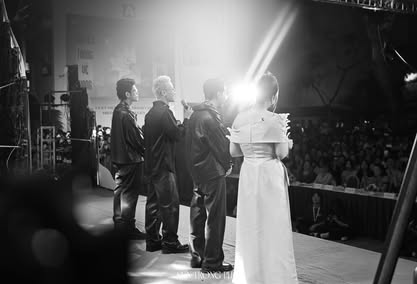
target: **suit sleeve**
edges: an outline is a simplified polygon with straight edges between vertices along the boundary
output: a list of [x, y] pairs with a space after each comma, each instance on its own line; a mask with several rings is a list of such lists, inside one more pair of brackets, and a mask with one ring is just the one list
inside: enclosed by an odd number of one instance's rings
[[212, 152], [217, 161], [221, 164], [225, 171], [229, 170], [231, 163], [231, 158], [229, 150], [229, 141], [226, 137], [227, 133], [227, 129], [223, 129], [218, 123], [210, 119], [204, 121], [205, 126], [204, 137], [205, 141]]
[[170, 110], [167, 110], [162, 117], [163, 121], [164, 129], [165, 134], [172, 140], [177, 142], [180, 134], [180, 130], [178, 126], [174, 116]]
[[135, 149], [143, 158], [144, 154], [144, 143], [142, 130], [137, 126], [135, 120], [131, 117], [128, 115], [124, 115], [123, 118], [123, 122], [122, 124], [124, 128], [124, 132], [126, 136], [126, 141], [129, 146], [133, 149]]
[[188, 119], [185, 119], [183, 124], [177, 125], [177, 122], [171, 110], [169, 110], [164, 113], [163, 117], [163, 121], [164, 129], [166, 134], [170, 139], [174, 141], [178, 141], [180, 137], [184, 135], [185, 133], [185, 127], [188, 122]]

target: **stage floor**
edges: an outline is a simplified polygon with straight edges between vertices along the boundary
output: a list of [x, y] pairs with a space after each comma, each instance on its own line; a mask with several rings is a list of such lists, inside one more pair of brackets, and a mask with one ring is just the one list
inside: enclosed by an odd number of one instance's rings
[[[294, 233], [294, 243], [297, 271], [300, 283], [372, 283], [380, 257], [379, 253], [335, 242], [320, 239], [300, 234]], [[130, 268], [128, 272], [132, 283], [156, 283], [160, 284], [183, 283], [231, 283], [232, 273], [209, 275], [201, 274], [198, 269], [191, 269], [189, 265], [190, 257], [188, 253], [171, 255], [163, 255], [159, 252], [145, 252], [145, 241], [132, 241], [130, 247]], [[77, 190], [76, 215], [78, 220], [83, 227], [92, 232], [96, 233], [112, 226], [112, 193], [104, 188]], [[417, 265], [417, 262], [400, 258], [397, 265], [392, 283], [405, 284], [411, 284], [413, 272]], [[235, 233], [235, 218], [227, 217], [226, 230], [224, 242], [225, 262], [234, 263]], [[189, 207], [181, 206], [180, 211], [179, 238], [182, 243], [188, 243], [189, 225]], [[140, 196], [136, 212], [137, 226], [144, 231], [144, 214], [146, 197]], [[275, 283], [280, 283], [279, 278]]]

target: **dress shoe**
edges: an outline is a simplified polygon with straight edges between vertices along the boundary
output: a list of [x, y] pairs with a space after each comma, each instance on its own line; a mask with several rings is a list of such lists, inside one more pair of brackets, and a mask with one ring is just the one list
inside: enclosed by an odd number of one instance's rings
[[183, 253], [189, 252], [189, 245], [187, 244], [182, 245], [179, 241], [177, 241], [173, 243], [163, 242], [162, 245], [162, 253], [164, 254]]
[[235, 268], [230, 264], [226, 263], [223, 263], [222, 265], [215, 267], [202, 267], [201, 272], [204, 273], [219, 273], [231, 271]]
[[128, 233], [128, 238], [131, 240], [145, 240], [146, 238], [146, 233], [141, 232], [138, 228], [135, 228], [132, 232]]
[[201, 268], [202, 264], [202, 262], [201, 258], [197, 257], [192, 257], [190, 263], [191, 268]]
[[147, 241], [146, 244], [146, 251], [152, 252], [156, 251], [161, 250], [162, 246], [161, 241]]

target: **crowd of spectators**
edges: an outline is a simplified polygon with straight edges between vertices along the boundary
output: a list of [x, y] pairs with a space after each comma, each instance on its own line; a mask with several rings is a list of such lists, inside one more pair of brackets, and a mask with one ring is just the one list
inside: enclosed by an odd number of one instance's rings
[[294, 141], [294, 146], [288, 158], [284, 161], [288, 169], [291, 181], [296, 181], [306, 183], [314, 183], [365, 189], [371, 191], [391, 192], [398, 193], [414, 140], [413, 134], [395, 133], [387, 122], [375, 121], [348, 122], [336, 121], [331, 122], [327, 121], [292, 121], [291, 128], [291, 137]]

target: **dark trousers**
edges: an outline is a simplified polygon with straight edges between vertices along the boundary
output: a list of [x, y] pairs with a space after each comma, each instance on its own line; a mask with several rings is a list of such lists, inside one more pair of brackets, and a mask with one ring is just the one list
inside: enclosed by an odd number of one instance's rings
[[135, 163], [137, 164], [115, 165], [116, 172], [115, 175], [115, 179], [116, 187], [114, 191], [113, 208], [113, 219], [116, 229], [120, 229], [128, 231], [132, 231], [136, 228], [135, 223], [135, 216], [140, 186], [140, 176], [142, 163]]
[[318, 233], [329, 233], [329, 239], [334, 240], [339, 240], [343, 237], [351, 237], [352, 235], [350, 228], [351, 227], [344, 227], [334, 223], [326, 223], [322, 226], [320, 226], [317, 230]]
[[206, 183], [197, 185], [194, 191], [190, 206], [190, 225], [191, 223], [190, 249], [192, 258], [198, 259], [202, 259], [202, 267], [216, 267], [222, 265], [224, 259], [224, 255], [222, 247], [224, 238], [226, 215], [226, 182], [224, 177], [220, 177]]
[[[179, 198], [176, 183], [176, 178], [174, 173], [167, 171], [162, 171], [162, 172], [151, 178], [148, 188], [148, 195], [146, 204], [145, 223], [147, 238], [147, 243], [156, 243], [161, 241], [164, 243], [176, 243], [178, 239], [177, 230], [178, 232], [179, 216]], [[162, 224], [162, 240], [160, 234], [161, 222]]]

